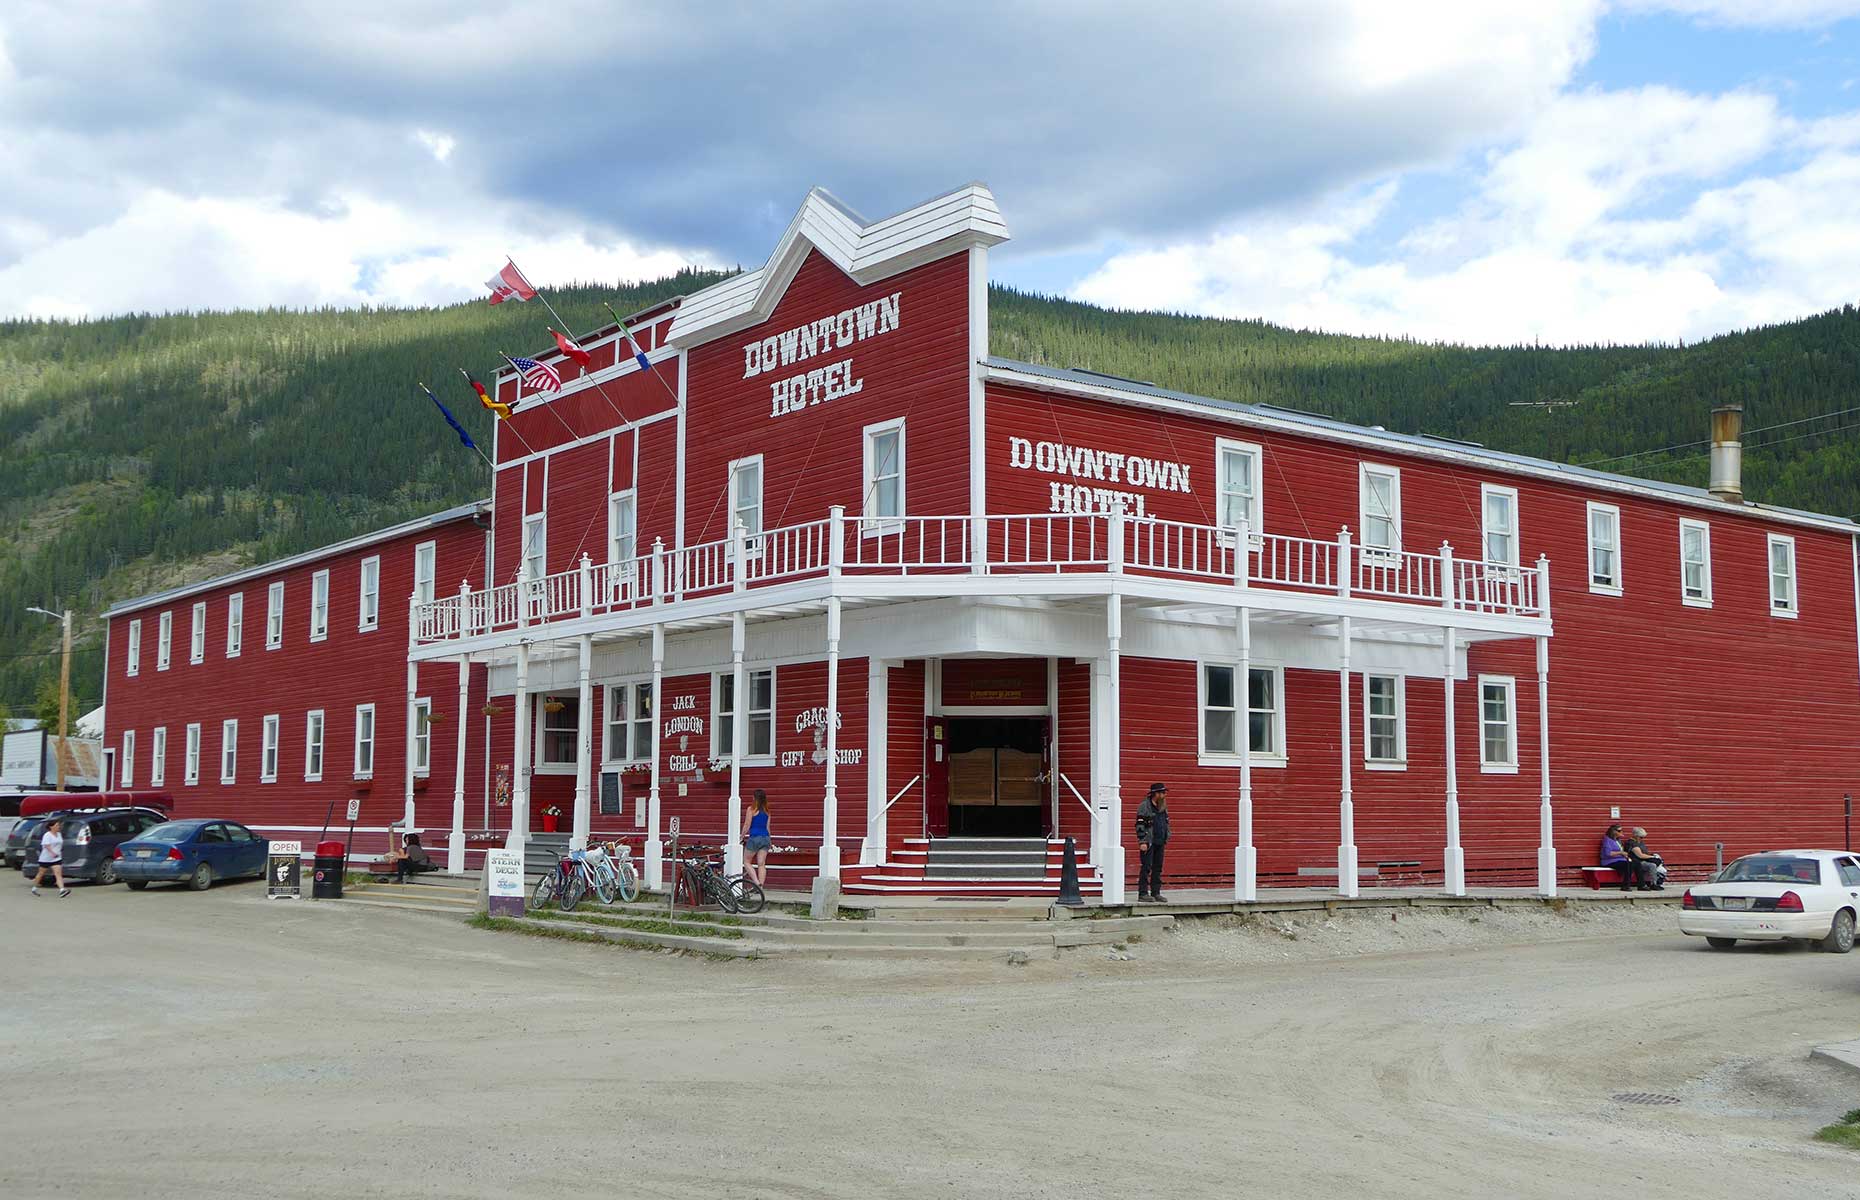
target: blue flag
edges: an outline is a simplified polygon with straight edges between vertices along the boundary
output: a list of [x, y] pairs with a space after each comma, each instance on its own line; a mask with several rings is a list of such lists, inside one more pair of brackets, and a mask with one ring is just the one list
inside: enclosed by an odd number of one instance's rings
[[631, 331], [609, 303], [602, 302], [620, 328], [621, 335], [625, 340], [635, 360], [638, 364], [642, 372], [650, 372], [651, 364], [646, 355], [641, 349]]
[[477, 446], [467, 431], [456, 419], [449, 409], [422, 383], [418, 383], [419, 388], [438, 408], [447, 422], [458, 435], [464, 446], [476, 450]]

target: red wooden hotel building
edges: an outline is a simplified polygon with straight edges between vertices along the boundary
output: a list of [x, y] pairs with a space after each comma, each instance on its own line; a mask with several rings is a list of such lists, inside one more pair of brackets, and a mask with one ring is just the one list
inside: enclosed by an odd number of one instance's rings
[[571, 838], [623, 835], [659, 883], [670, 817], [687, 839], [739, 844], [742, 796], [770, 794], [781, 883], [835, 877], [847, 891], [1015, 892], [1042, 886], [1053, 838], [1076, 837], [1091, 887], [1115, 903], [1135, 870], [1130, 811], [1154, 779], [1171, 786], [1170, 883], [1229, 883], [1242, 900], [1264, 885], [1528, 884], [1548, 894], [1586, 862], [1610, 817], [1646, 826], [1676, 871], [1763, 846], [1835, 842], [1860, 728], [1859, 528], [1847, 520], [1745, 502], [1738, 487], [1737, 413], [1718, 413], [1709, 492], [990, 356], [987, 257], [1008, 235], [990, 192], [973, 184], [876, 223], [813, 191], [763, 267], [630, 319], [647, 371], [612, 326], [585, 339], [590, 369], [559, 359], [561, 392], [535, 396], [508, 372], [496, 384], [520, 409], [498, 433], [491, 499], [305, 555], [119, 605], [109, 613], [107, 733], [119, 783], [172, 789], [184, 813], [231, 815], [282, 838], [318, 829], [331, 801], [364, 796], [363, 834], [419, 829], [456, 870], [490, 842], [522, 845], [553, 807]]

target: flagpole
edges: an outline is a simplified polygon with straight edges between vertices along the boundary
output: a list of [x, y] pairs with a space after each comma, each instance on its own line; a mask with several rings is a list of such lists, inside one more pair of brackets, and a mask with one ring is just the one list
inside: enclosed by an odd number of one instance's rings
[[[435, 404], [439, 406], [453, 428], [460, 429], [456, 420], [449, 411], [444, 408], [443, 404], [423, 381], [416, 381], [417, 385]], [[465, 442], [473, 450], [489, 465], [495, 467], [491, 460], [477, 444], [475, 440]]]
[[[608, 302], [603, 301], [602, 305], [608, 312], [620, 329], [620, 336], [630, 344], [636, 346], [631, 337], [630, 328]], [[666, 379], [649, 370], [644, 373], [654, 375], [668, 392], [675, 403], [678, 398], [677, 393]], [[645, 353], [642, 349], [639, 353], [643, 355]]]
[[[519, 433], [513, 428], [511, 428], [511, 434], [524, 446], [525, 454], [534, 455], [535, 451]], [[509, 418], [497, 418], [498, 426], [508, 426], [510, 423]], [[459, 372], [469, 380], [471, 379], [470, 375], [462, 368], [458, 368]], [[497, 464], [493, 463], [494, 472]]]
[[[552, 407], [545, 403], [544, 407], [550, 412], [569, 435], [572, 442], [581, 440], [582, 435], [578, 434], [559, 414], [555, 413]], [[509, 356], [500, 351], [499, 353], [516, 373], [517, 392], [519, 401], [522, 397], [521, 389], [523, 381], [523, 374], [521, 370]], [[540, 390], [535, 394], [540, 398], [542, 394]]]

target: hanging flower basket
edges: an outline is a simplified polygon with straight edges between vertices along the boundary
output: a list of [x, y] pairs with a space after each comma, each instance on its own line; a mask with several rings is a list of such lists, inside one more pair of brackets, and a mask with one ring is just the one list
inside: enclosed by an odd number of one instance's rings
[[542, 706], [544, 711], [552, 714], [562, 712], [566, 706], [564, 702], [558, 699], [550, 698], [544, 701]]
[[430, 712], [427, 716], [427, 720], [429, 724], [442, 722], [446, 720], [446, 715], [442, 712]]
[[490, 716], [501, 715], [505, 710], [503, 706], [495, 703], [487, 703], [480, 707], [483, 715]]

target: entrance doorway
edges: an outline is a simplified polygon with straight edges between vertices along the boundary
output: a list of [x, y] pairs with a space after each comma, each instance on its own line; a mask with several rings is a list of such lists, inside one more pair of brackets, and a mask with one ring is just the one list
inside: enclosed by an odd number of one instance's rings
[[1046, 834], [1047, 796], [1045, 781], [1047, 757], [1048, 723], [1045, 717], [943, 717], [947, 724], [948, 835], [960, 837], [1038, 837]]

